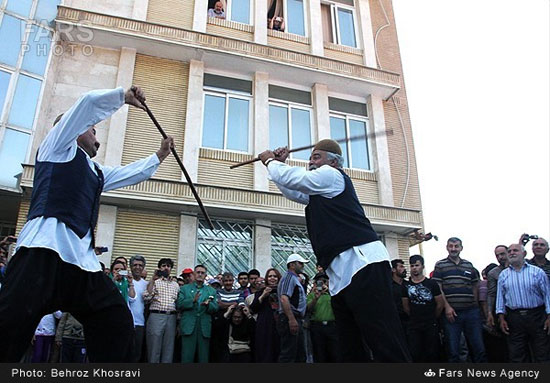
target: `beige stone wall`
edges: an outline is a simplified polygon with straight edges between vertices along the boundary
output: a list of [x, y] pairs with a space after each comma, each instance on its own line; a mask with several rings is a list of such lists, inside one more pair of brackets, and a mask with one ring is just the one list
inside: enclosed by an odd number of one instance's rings
[[242, 162], [250, 159], [250, 155], [235, 153], [213, 149], [201, 148], [199, 156], [198, 175], [198, 182], [203, 184], [226, 187], [239, 188], [248, 190], [252, 190], [254, 186], [253, 174], [253, 166], [249, 165], [231, 169], [228, 167], [238, 162]]
[[[148, 105], [166, 134], [174, 137], [176, 151], [180, 156], [183, 151], [183, 146], [187, 100], [187, 94], [189, 67], [188, 63], [137, 54], [136, 60], [133, 83], [143, 89], [146, 95]], [[129, 111], [122, 158], [122, 164], [125, 165], [157, 151], [161, 141], [161, 136], [154, 124], [149, 118], [146, 112], [136, 108], [130, 108]], [[175, 180], [181, 180], [183, 176], [179, 166], [171, 154], [160, 166], [154, 177]]]
[[[387, 129], [393, 129], [394, 134], [388, 137], [391, 171], [394, 193], [394, 202], [396, 206], [401, 207], [404, 200], [403, 208], [421, 209], [421, 204], [414, 146], [406, 93], [403, 77], [401, 77], [401, 90], [394, 96], [397, 106], [395, 107], [393, 100], [384, 102], [384, 113]], [[380, 28], [384, 27], [378, 35], [376, 46], [381, 69], [403, 74], [399, 46], [391, 0], [369, 0], [373, 26], [373, 36]], [[389, 19], [389, 26], [383, 27], [388, 23], [384, 15], [384, 9]]]
[[30, 198], [22, 198], [19, 208], [19, 210], [16, 225], [16, 234], [14, 235], [18, 236], [20, 232], [27, 220], [27, 217], [30, 206]]
[[[111, 260], [119, 256], [124, 256], [129, 260], [130, 257], [137, 254], [143, 255], [146, 259], [147, 264], [148, 278], [152, 277], [152, 272], [156, 269], [159, 258], [171, 258], [176, 265], [178, 257], [180, 223], [180, 219], [178, 215], [167, 215], [157, 211], [153, 212], [132, 210], [128, 209], [119, 209], [117, 213], [117, 219], [115, 228], [114, 243], [111, 256]], [[174, 267], [172, 274], [175, 275], [178, 269]]]
[[[32, 152], [30, 158], [30, 162], [34, 163], [35, 154], [38, 147], [51, 128], [53, 122], [58, 115], [68, 110], [78, 99], [82, 94], [95, 89], [115, 89], [120, 55], [119, 50], [114, 50], [80, 45], [64, 42], [59, 42], [60, 48], [55, 50], [62, 53], [52, 56], [52, 63], [49, 69], [37, 123]], [[110, 118], [96, 125], [97, 137], [101, 145], [95, 160], [102, 163], [105, 157], [106, 141], [110, 124]]]
[[362, 54], [351, 53], [333, 49], [327, 48], [325, 46], [324, 53], [325, 57], [330, 58], [337, 60], [356, 64], [363, 65], [363, 58]]
[[149, 0], [147, 15], [147, 22], [156, 23], [186, 29], [191, 29], [193, 24], [194, 0]]
[[82, 9], [111, 15], [131, 18], [133, 13], [134, 4], [134, 0], [115, 0], [117, 1], [109, 0], [64, 0], [63, 5], [74, 8]]
[[268, 35], [267, 41], [269, 46], [290, 50], [303, 53], [310, 53], [311, 48], [309, 44], [301, 41], [294, 41], [290, 39], [281, 38], [286, 35], [284, 32], [268, 31], [273, 35]]
[[[253, 41], [254, 37], [253, 32], [249, 31], [248, 32], [249, 26], [241, 25], [240, 24], [241, 28], [236, 28], [225, 26], [213, 24], [209, 22], [206, 28], [206, 32], [209, 34], [216, 35], [224, 37], [231, 38], [248, 41]], [[226, 21], [224, 23], [231, 24], [239, 24]], [[213, 21], [220, 22], [215, 19], [211, 19], [208, 21]]]

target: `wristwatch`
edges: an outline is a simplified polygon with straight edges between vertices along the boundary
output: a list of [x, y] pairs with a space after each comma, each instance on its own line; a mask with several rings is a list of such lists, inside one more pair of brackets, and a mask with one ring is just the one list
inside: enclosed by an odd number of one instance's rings
[[270, 162], [276, 159], [274, 158], [270, 158], [266, 160], [264, 164], [266, 167], [267, 167]]

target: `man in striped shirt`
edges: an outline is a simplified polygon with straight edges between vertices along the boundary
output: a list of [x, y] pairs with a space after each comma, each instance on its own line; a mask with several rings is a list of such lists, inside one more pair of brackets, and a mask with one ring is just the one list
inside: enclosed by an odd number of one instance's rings
[[526, 358], [529, 354], [529, 345], [533, 351], [534, 362], [550, 362], [550, 342], [548, 336], [550, 332], [550, 283], [543, 270], [526, 262], [525, 263], [526, 250], [521, 244], [511, 244], [508, 249], [508, 254], [510, 265], [507, 269], [503, 270], [499, 276], [497, 288], [496, 312], [499, 317], [501, 330], [508, 336], [509, 356], [511, 362], [528, 362]]
[[461, 239], [452, 236], [447, 242], [448, 257], [436, 263], [432, 279], [438, 282], [443, 293], [445, 305], [445, 312], [444, 323], [445, 337], [448, 348], [448, 362], [460, 362], [460, 352], [461, 334], [463, 333], [471, 348], [471, 358], [474, 363], [487, 362], [485, 347], [483, 342], [481, 317], [478, 302], [478, 295], [479, 273], [469, 261], [460, 258], [460, 254], [463, 248]]

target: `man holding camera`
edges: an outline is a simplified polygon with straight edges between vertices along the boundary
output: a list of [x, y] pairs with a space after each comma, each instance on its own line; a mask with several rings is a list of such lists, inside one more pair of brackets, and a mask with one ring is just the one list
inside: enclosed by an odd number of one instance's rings
[[207, 363], [209, 360], [209, 351], [212, 326], [212, 315], [218, 311], [218, 305], [216, 297], [217, 293], [213, 287], [204, 284], [207, 273], [207, 268], [201, 264], [194, 267], [195, 278], [194, 282], [182, 286], [179, 293], [177, 303], [177, 308], [182, 311], [182, 317], [180, 323], [182, 338], [182, 352], [181, 363], [192, 363], [196, 361], [199, 363]]
[[173, 261], [168, 258], [163, 258], [158, 261], [158, 268], [155, 272], [151, 281], [148, 283], [147, 288], [143, 295], [145, 302], [150, 302], [149, 311], [149, 315], [146, 327], [146, 341], [148, 353], [148, 363], [173, 363], [174, 342], [176, 334], [176, 302], [180, 288], [175, 279], [169, 275], [173, 267]]
[[338, 335], [336, 329], [335, 319], [331, 304], [331, 298], [329, 292], [329, 279], [325, 272], [320, 272], [314, 276], [315, 288], [307, 295], [307, 311], [311, 313], [310, 327], [313, 350], [313, 363], [340, 362], [340, 358], [341, 352], [339, 348]]
[[127, 305], [111, 280], [103, 273], [95, 252], [94, 230], [97, 224], [101, 192], [136, 184], [150, 178], [173, 148], [173, 139], [169, 137], [162, 141], [159, 150], [148, 157], [125, 166], [107, 167], [92, 161], [100, 146], [97, 140], [95, 125], [110, 116], [125, 104], [143, 108], [144, 95], [140, 88], [132, 87], [125, 91], [122, 87], [112, 90], [97, 90], [86, 93], [65, 113], [57, 118], [53, 126], [39, 147], [36, 158], [32, 195], [27, 221], [19, 235], [15, 254], [7, 267], [6, 275], [0, 294], [0, 330], [3, 342], [0, 352], [0, 362], [19, 362], [42, 315], [58, 310], [72, 313], [84, 326], [89, 359], [93, 362], [114, 362], [131, 361], [133, 338], [132, 317]]

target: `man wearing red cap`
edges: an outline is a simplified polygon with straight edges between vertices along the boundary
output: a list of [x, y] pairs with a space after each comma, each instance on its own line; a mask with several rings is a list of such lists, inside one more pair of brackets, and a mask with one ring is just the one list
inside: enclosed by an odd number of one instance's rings
[[184, 268], [186, 269], [182, 270], [181, 277], [183, 278], [184, 282], [185, 285], [194, 282], [194, 274], [192, 269], [190, 268]]
[[343, 161], [341, 148], [335, 140], [325, 139], [318, 142], [311, 153], [308, 169], [288, 166], [285, 162], [289, 154], [287, 147], [261, 153], [259, 157], [267, 168], [270, 178], [287, 198], [306, 205], [305, 212], [309, 238], [318, 262], [326, 272], [331, 282], [330, 291], [336, 324], [342, 343], [343, 360], [349, 362], [360, 362], [369, 360], [369, 352], [364, 345], [371, 349], [375, 362], [407, 362], [411, 361], [395, 305], [392, 298], [391, 281], [391, 270], [389, 255], [365, 214], [357, 196], [351, 180], [342, 169]]

